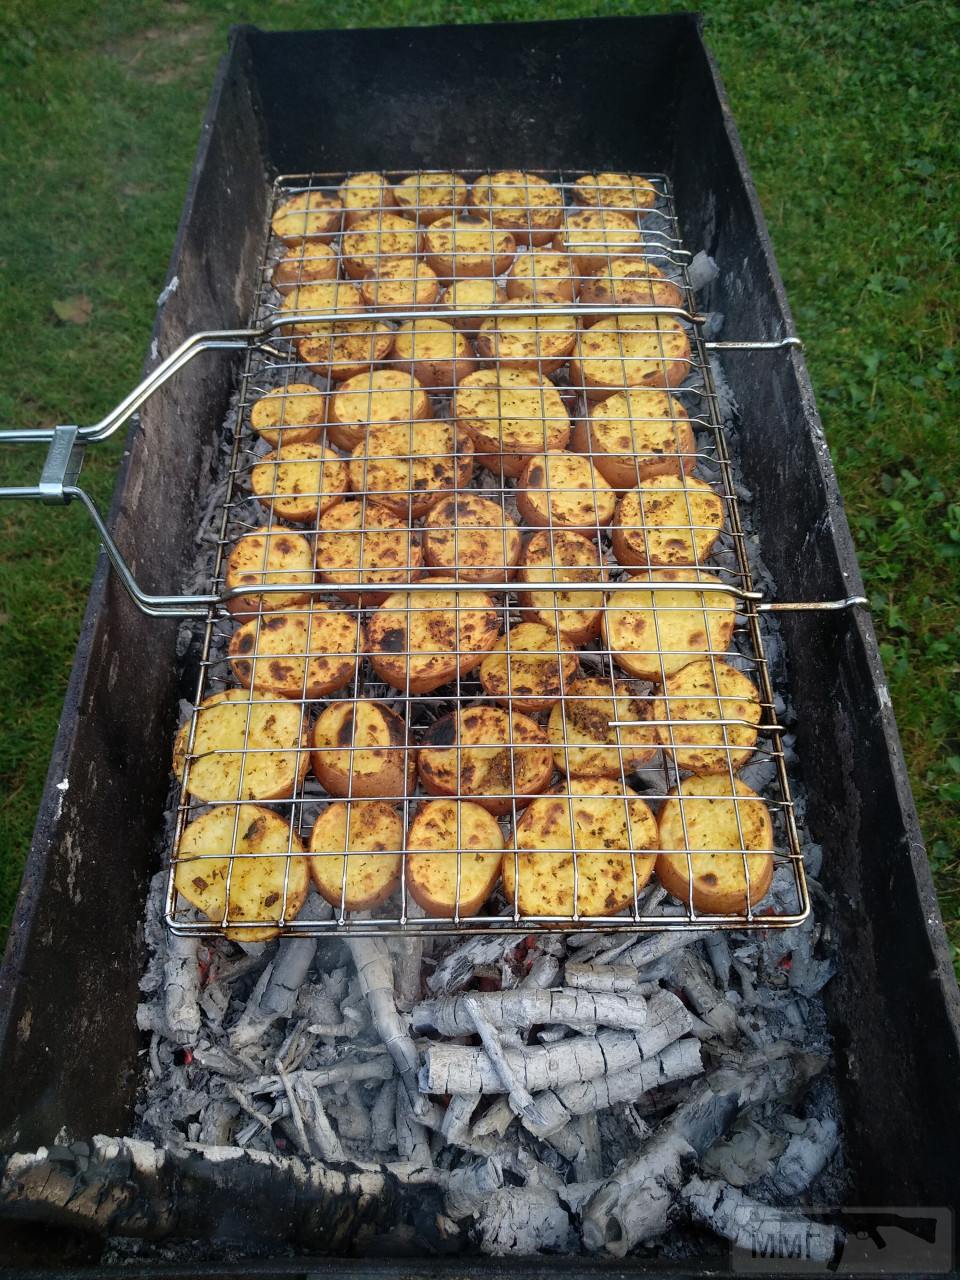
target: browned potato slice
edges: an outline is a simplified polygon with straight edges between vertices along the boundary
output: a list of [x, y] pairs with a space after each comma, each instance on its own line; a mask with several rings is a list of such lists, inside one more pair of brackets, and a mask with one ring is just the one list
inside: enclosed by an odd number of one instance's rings
[[442, 217], [454, 214], [466, 205], [468, 193], [467, 183], [460, 175], [447, 172], [417, 172], [395, 184], [394, 193], [396, 204], [406, 216], [413, 217], [422, 225], [432, 224]]
[[290, 246], [314, 246], [331, 240], [339, 230], [343, 209], [339, 200], [318, 191], [307, 191], [294, 196], [280, 205], [273, 215], [271, 226], [274, 234]]
[[301, 362], [323, 374], [328, 374], [335, 381], [345, 380], [368, 371], [372, 365], [384, 363], [393, 348], [394, 330], [385, 322], [371, 320], [341, 321], [334, 324], [314, 325], [311, 331], [314, 336], [301, 338], [296, 343], [297, 354]]
[[459, 802], [445, 799], [425, 802], [420, 805], [407, 833], [406, 882], [412, 897], [430, 916], [454, 918], [476, 915], [490, 896], [499, 878], [503, 836], [495, 819], [479, 804], [469, 801]]
[[480, 327], [476, 340], [477, 353], [483, 360], [536, 371], [543, 376], [557, 370], [570, 356], [576, 344], [578, 332], [576, 317], [559, 314], [543, 314], [539, 316], [510, 315], [510, 307], [525, 305], [518, 302], [502, 304], [500, 314], [484, 321]]
[[260, 692], [284, 697], [314, 699], [324, 697], [342, 687], [356, 676], [357, 654], [365, 647], [364, 633], [356, 616], [339, 611], [322, 602], [315, 602], [309, 613], [265, 615], [244, 624], [231, 637], [229, 652], [234, 675], [240, 684]]
[[430, 305], [438, 299], [440, 291], [439, 281], [433, 270], [425, 263], [409, 259], [386, 259], [372, 272], [365, 277], [360, 287], [361, 300], [367, 307], [400, 310], [412, 307]]
[[[355, 314], [363, 310], [358, 286], [350, 281], [328, 280], [317, 283], [303, 284], [292, 289], [285, 294], [279, 312], [281, 318], [304, 312]], [[284, 325], [276, 330], [281, 337], [321, 337], [330, 332], [331, 323], [317, 320]], [[369, 322], [359, 322], [369, 330]]]
[[738, 770], [749, 761], [756, 740], [761, 708], [758, 692], [751, 679], [722, 659], [705, 658], [694, 661], [667, 677], [664, 697], [654, 703], [653, 718], [661, 723], [657, 731], [664, 749], [672, 754], [678, 768], [697, 774]]
[[613, 551], [621, 565], [628, 566], [660, 565], [677, 566], [697, 564], [708, 556], [719, 538], [724, 519], [724, 502], [707, 483], [693, 476], [657, 475], [645, 480], [638, 488], [629, 490], [618, 502], [612, 535]]
[[497, 502], [471, 492], [462, 492], [443, 499], [430, 509], [424, 521], [423, 551], [426, 564], [460, 581], [496, 583], [506, 581], [512, 576], [521, 552], [522, 539], [514, 520]]
[[407, 728], [403, 719], [382, 702], [359, 700], [332, 703], [326, 707], [311, 731], [312, 765], [315, 776], [332, 796], [354, 798], [387, 797], [400, 799], [413, 790], [415, 771], [414, 752], [407, 750]]
[[554, 704], [578, 669], [578, 653], [552, 630], [538, 623], [522, 623], [511, 627], [481, 664], [479, 675], [484, 691], [506, 707], [517, 706], [530, 713], [548, 709]]
[[[403, 822], [400, 813], [389, 804], [373, 800], [349, 804], [340, 802], [329, 805], [316, 820], [308, 843], [310, 875], [317, 890], [335, 908], [350, 911], [368, 910], [380, 904], [391, 895], [400, 879], [403, 843]], [[346, 878], [344, 882], [344, 864], [346, 860]]]
[[582, 386], [589, 399], [600, 399], [625, 388], [640, 386], [671, 387], [683, 382], [692, 371], [691, 352], [687, 333], [678, 321], [669, 316], [635, 315], [616, 317], [601, 321], [581, 333], [570, 366], [571, 384]]
[[440, 718], [428, 730], [417, 758], [421, 783], [433, 795], [470, 797], [494, 815], [507, 815], [527, 803], [530, 797], [545, 790], [553, 777], [553, 757], [543, 730], [527, 716], [516, 712], [511, 715], [497, 707], [478, 704]]
[[272, 269], [271, 283], [276, 290], [283, 294], [314, 284], [336, 280], [339, 267], [337, 255], [327, 244], [312, 243], [307, 246], [299, 246], [300, 252], [284, 258]]
[[612, 522], [616, 505], [616, 495], [608, 483], [587, 459], [577, 454], [555, 452], [531, 456], [519, 479], [515, 497], [521, 515], [528, 525], [569, 529], [586, 533], [594, 532]]
[[469, 335], [475, 335], [485, 316], [470, 314], [474, 308], [485, 309], [492, 308], [508, 300], [506, 293], [494, 278], [468, 277], [451, 283], [442, 300], [442, 306], [452, 312], [451, 321], [456, 329]]
[[[570, 530], [552, 529], [532, 535], [522, 553], [517, 575], [518, 581], [532, 586], [542, 582], [604, 582], [606, 578], [596, 542]], [[519, 591], [518, 599], [525, 617], [559, 632], [566, 642], [575, 646], [585, 643], [599, 633], [603, 608], [603, 591]]]
[[420, 232], [410, 220], [394, 213], [377, 211], [357, 218], [351, 222], [351, 227], [343, 236], [341, 242], [341, 258], [346, 275], [354, 279], [361, 279], [372, 272], [376, 273], [382, 264], [390, 258], [405, 261], [411, 271], [415, 264], [415, 257], [420, 247]]
[[[314, 581], [312, 548], [308, 539], [281, 526], [265, 526], [240, 538], [231, 549], [226, 562], [224, 585], [226, 590], [269, 584], [306, 584]], [[255, 593], [229, 598], [226, 603], [227, 608], [238, 620], [243, 621], [262, 612], [277, 612], [302, 607], [309, 599], [309, 592]]]
[[345, 212], [345, 225], [350, 228], [361, 218], [369, 215], [372, 210], [395, 209], [396, 203], [393, 188], [384, 176], [375, 172], [365, 171], [350, 176], [341, 183], [339, 190], [340, 199]]
[[431, 268], [442, 280], [454, 280], [464, 277], [491, 277], [500, 275], [507, 270], [516, 253], [516, 241], [510, 233], [497, 228], [490, 222], [482, 218], [455, 213], [438, 219], [423, 233], [424, 253]]
[[634, 904], [637, 892], [651, 879], [657, 854], [637, 852], [658, 848], [657, 825], [650, 808], [632, 790], [604, 777], [571, 778], [567, 785], [531, 802], [515, 827], [516, 855], [508, 849], [501, 860], [505, 894], [524, 916], [586, 916], [615, 915]]
[[369, 430], [366, 441], [353, 450], [349, 464], [351, 486], [357, 492], [366, 492], [372, 501], [412, 520], [425, 514], [436, 502], [468, 484], [473, 470], [473, 443], [468, 437], [458, 436], [456, 427], [444, 420], [374, 427]]
[[404, 322], [398, 327], [394, 344], [394, 358], [401, 367], [406, 368], [425, 385], [432, 387], [452, 387], [478, 367], [472, 349], [465, 335], [447, 322], [434, 319], [424, 319]]
[[568, 254], [575, 262], [578, 274], [582, 276], [602, 271], [614, 258], [643, 255], [642, 237], [635, 217], [621, 211], [596, 209], [584, 209], [566, 215], [564, 226], [555, 233], [551, 243], [556, 251]]
[[322, 513], [341, 500], [349, 486], [348, 465], [332, 450], [319, 443], [285, 445], [265, 455], [251, 468], [250, 481], [252, 492], [273, 514], [294, 523], [314, 524]]
[[454, 395], [453, 414], [460, 427], [472, 438], [477, 449], [477, 462], [507, 476], [518, 477], [531, 455], [547, 450], [558, 451], [565, 449], [570, 436], [569, 416], [562, 398], [554, 385], [530, 370], [500, 366], [476, 371], [461, 382]]
[[[681, 288], [671, 281], [652, 263], [641, 257], [616, 258], [597, 274], [587, 277], [581, 284], [581, 302], [595, 306], [631, 306], [638, 305], [668, 307], [683, 307], [684, 300]], [[598, 310], [582, 317], [583, 327], [589, 327], [609, 317], [604, 311]]]
[[280, 925], [297, 917], [309, 889], [309, 872], [302, 843], [286, 822], [268, 809], [250, 804], [214, 808], [188, 825], [183, 832], [178, 851], [174, 882], [179, 893], [219, 928], [226, 918], [226, 937], [247, 943], [268, 939], [277, 935]]
[[651, 713], [650, 700], [639, 697], [627, 682], [616, 681], [612, 688], [610, 679], [591, 677], [571, 681], [566, 685], [564, 697], [552, 707], [548, 723], [548, 735], [553, 747], [556, 765], [563, 772], [576, 777], [602, 776], [617, 779], [649, 762], [658, 749], [658, 733], [654, 726], [611, 726], [611, 721], [648, 720]]
[[567, 255], [555, 252], [537, 251], [518, 255], [511, 268], [506, 281], [506, 291], [509, 298], [546, 304], [572, 302], [575, 296], [575, 287], [571, 272], [572, 265]]
[[371, 617], [368, 626], [368, 652], [371, 664], [379, 677], [393, 687], [412, 694], [428, 693], [446, 683], [475, 669], [498, 639], [500, 621], [494, 597], [481, 592], [461, 592], [440, 589], [413, 593], [397, 592], [389, 596]]
[[316, 539], [316, 566], [320, 580], [332, 584], [354, 582], [382, 584], [359, 592], [338, 593], [341, 602], [369, 606], [380, 604], [396, 585], [423, 577], [421, 547], [404, 520], [388, 509], [362, 499], [345, 501], [329, 509], [321, 518]]
[[433, 413], [429, 396], [418, 379], [408, 373], [395, 368], [388, 368], [358, 374], [340, 383], [333, 397], [329, 413], [328, 437], [331, 443], [346, 451], [352, 451], [365, 440], [370, 426], [388, 423], [404, 423], [432, 418]]
[[[174, 748], [173, 769], [189, 794], [206, 803], [216, 804], [243, 799], [267, 801], [289, 797], [305, 776], [309, 761], [301, 707], [296, 705], [258, 697], [243, 689], [233, 689], [208, 696], [178, 732]], [[196, 724], [192, 748], [187, 756], [191, 724]]]
[[624, 490], [632, 488], [654, 476], [664, 474], [680, 475], [692, 471], [697, 462], [695, 437], [685, 408], [677, 399], [659, 391], [643, 389], [621, 392], [593, 405], [588, 418], [578, 421], [573, 433], [573, 448], [590, 456], [595, 467], [615, 489]]
[[656, 187], [648, 180], [638, 175], [608, 171], [595, 174], [584, 175], [575, 181], [572, 187], [573, 198], [579, 205], [609, 209], [629, 210], [638, 213], [645, 212], [655, 205], [658, 193]]
[[705, 914], [739, 914], [756, 909], [769, 890], [774, 871], [772, 824], [767, 806], [748, 786], [721, 773], [687, 778], [662, 807], [659, 819], [660, 852], [656, 868], [659, 880], [669, 893], [688, 906], [692, 898], [694, 909]]
[[311, 443], [323, 439], [323, 429], [327, 416], [328, 396], [309, 383], [290, 383], [285, 387], [275, 388], [255, 401], [251, 407], [250, 420], [252, 429], [274, 447], [283, 444]]
[[470, 204], [482, 216], [490, 219], [495, 226], [508, 230], [519, 244], [546, 245], [562, 222], [562, 197], [557, 189], [537, 174], [515, 170], [502, 170], [479, 177], [470, 190]]
[[619, 666], [636, 676], [662, 684], [666, 677], [707, 652], [719, 655], [730, 649], [736, 617], [735, 600], [729, 594], [716, 590], [671, 590], [667, 584], [699, 583], [709, 588], [723, 586], [720, 579], [703, 571], [666, 569], [635, 576], [635, 580], [661, 584], [656, 590], [622, 590], [612, 592], [607, 599], [601, 628], [604, 645], [612, 651]]

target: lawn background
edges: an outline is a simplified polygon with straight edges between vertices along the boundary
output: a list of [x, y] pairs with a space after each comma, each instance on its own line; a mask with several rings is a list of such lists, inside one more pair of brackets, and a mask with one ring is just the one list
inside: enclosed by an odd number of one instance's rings
[[[960, 630], [960, 433], [957, 426], [958, 120], [950, 117], [960, 26], [951, 5], [926, 2], [739, 3], [709, 0], [702, 7], [762, 201], [813, 378], [869, 592], [918, 808], [952, 941], [960, 944]], [[0, 426], [35, 426], [98, 420], [137, 381], [172, 244], [209, 90], [230, 22], [250, 21], [274, 29], [654, 13], [689, 7], [665, 3], [578, 3], [573, 0], [444, 5], [426, 0], [309, 4], [293, 0], [239, 4], [194, 0], [157, 4], [7, 0], [0, 64]], [[96, 542], [81, 512], [10, 503], [0, 508], [0, 801], [0, 941], [9, 920], [39, 801], [96, 553]], [[83, 482], [107, 505], [121, 443], [89, 452]], [[42, 459], [30, 449], [0, 456], [0, 483], [35, 483]], [[164, 767], [168, 744], [157, 744], [157, 767]]]

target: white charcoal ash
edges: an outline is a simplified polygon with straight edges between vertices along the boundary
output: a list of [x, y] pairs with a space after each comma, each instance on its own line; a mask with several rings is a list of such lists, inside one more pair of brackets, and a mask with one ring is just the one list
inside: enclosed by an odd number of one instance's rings
[[470, 1006], [478, 1006], [497, 1026], [528, 1029], [536, 1024], [551, 1023], [579, 1029], [603, 1026], [640, 1031], [647, 1023], [647, 1005], [643, 997], [563, 989], [550, 990], [521, 988], [513, 990], [465, 995], [425, 1002], [412, 1010], [411, 1023], [415, 1032], [436, 1032], [448, 1036], [470, 1034], [474, 1029]]
[[708, 1228], [755, 1257], [802, 1258], [806, 1264], [826, 1265], [832, 1262], [843, 1239], [841, 1229], [834, 1225], [809, 1218], [794, 1210], [786, 1210], [761, 1203], [723, 1182], [692, 1177], [682, 1190], [682, 1198], [694, 1221]]

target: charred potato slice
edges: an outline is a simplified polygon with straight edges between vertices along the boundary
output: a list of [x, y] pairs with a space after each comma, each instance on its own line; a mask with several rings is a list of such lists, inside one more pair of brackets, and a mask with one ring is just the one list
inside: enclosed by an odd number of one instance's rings
[[503, 303], [500, 314], [484, 320], [479, 329], [476, 340], [477, 353], [484, 361], [512, 367], [532, 370], [544, 376], [559, 369], [570, 356], [576, 344], [578, 332], [575, 316], [547, 313], [536, 316], [511, 315], [509, 308], [523, 303]]
[[413, 789], [415, 769], [414, 753], [407, 748], [407, 728], [404, 720], [382, 702], [359, 700], [330, 703], [315, 723], [310, 734], [312, 768], [317, 779], [331, 795], [346, 798], [387, 797], [401, 799]]
[[667, 677], [663, 696], [654, 703], [654, 720], [670, 722], [659, 726], [658, 732], [663, 748], [674, 757], [677, 768], [697, 774], [740, 770], [749, 760], [756, 742], [761, 706], [757, 689], [748, 677], [724, 660], [705, 658], [694, 661]]
[[670, 387], [683, 383], [691, 371], [691, 350], [686, 332], [680, 322], [668, 316], [648, 315], [625, 315], [600, 321], [582, 333], [570, 363], [571, 384], [582, 386], [589, 399], [602, 399], [622, 389], [639, 386]]
[[[226, 562], [224, 585], [226, 590], [275, 584], [294, 585], [313, 583], [313, 551], [308, 539], [281, 526], [265, 526], [240, 538], [231, 549]], [[241, 622], [262, 612], [276, 612], [303, 607], [309, 599], [309, 593], [292, 591], [280, 593], [254, 592], [226, 600], [227, 609]]]
[[340, 201], [345, 212], [344, 222], [347, 228], [351, 227], [360, 219], [369, 215], [371, 211], [395, 209], [396, 204], [393, 188], [384, 176], [375, 172], [365, 171], [350, 176], [341, 183], [339, 190]]
[[[359, 289], [353, 282], [330, 280], [317, 283], [302, 284], [285, 293], [278, 315], [282, 319], [295, 314], [308, 312], [355, 314], [363, 310]], [[321, 337], [330, 331], [331, 323], [318, 320], [283, 324], [276, 332], [283, 337]]]
[[578, 451], [589, 455], [594, 465], [613, 488], [621, 491], [636, 487], [653, 476], [667, 474], [678, 476], [692, 471], [697, 462], [695, 437], [685, 408], [676, 398], [656, 390], [634, 390], [616, 394], [592, 406], [588, 417], [578, 422], [573, 433], [573, 447]]
[[267, 393], [253, 403], [250, 415], [250, 423], [253, 430], [275, 448], [282, 444], [312, 443], [323, 439], [323, 428], [327, 418], [328, 396], [309, 383], [291, 383]]
[[460, 383], [454, 395], [453, 414], [462, 430], [472, 439], [477, 450], [477, 462], [498, 473], [513, 477], [519, 476], [531, 455], [549, 451], [563, 451], [570, 437], [570, 421], [564, 401], [552, 383], [530, 370], [499, 366], [492, 369], [483, 369], [471, 374]]
[[[618, 666], [636, 676], [662, 684], [666, 678], [706, 652], [721, 655], [731, 647], [736, 617], [735, 601], [729, 594], [715, 589], [723, 586], [721, 579], [701, 571], [666, 569], [635, 576], [634, 580], [657, 584], [656, 590], [619, 590], [609, 594], [603, 615], [602, 632], [604, 645], [612, 651]], [[705, 590], [684, 590], [682, 584], [700, 583]], [[679, 590], [669, 590], [669, 584], [679, 584]]]
[[321, 518], [316, 539], [316, 565], [319, 578], [326, 583], [336, 584], [360, 581], [371, 586], [359, 592], [339, 593], [340, 601], [367, 606], [379, 604], [396, 586], [423, 577], [421, 547], [405, 521], [389, 509], [361, 499], [344, 501], [329, 509]]
[[522, 623], [510, 628], [509, 634], [501, 638], [480, 665], [480, 680], [485, 693], [507, 707], [515, 706], [528, 713], [550, 709], [576, 674], [579, 660], [577, 652], [552, 630], [538, 623]]
[[516, 254], [516, 241], [511, 234], [498, 228], [485, 219], [456, 213], [438, 219], [423, 233], [423, 245], [427, 262], [441, 280], [456, 280], [466, 277], [495, 277], [506, 271]]
[[772, 825], [768, 807], [758, 795], [738, 779], [732, 781], [726, 773], [687, 778], [665, 803], [659, 817], [660, 854], [657, 859], [657, 875], [664, 888], [681, 902], [704, 914], [739, 914], [756, 909], [770, 889], [774, 870]]
[[406, 882], [411, 895], [428, 915], [436, 917], [469, 917], [478, 913], [493, 891], [500, 876], [503, 836], [495, 819], [479, 803], [443, 799], [425, 802], [420, 805], [407, 833]]
[[378, 211], [355, 218], [341, 239], [341, 258], [346, 276], [360, 280], [371, 272], [376, 273], [382, 264], [391, 259], [404, 261], [412, 273], [420, 246], [420, 232], [411, 221], [394, 213]]
[[516, 499], [520, 513], [527, 524], [541, 527], [567, 529], [593, 534], [613, 521], [617, 495], [588, 459], [576, 454], [556, 452], [532, 456], [519, 478]]
[[553, 775], [553, 757], [543, 730], [526, 715], [486, 705], [476, 705], [440, 718], [428, 730], [417, 758], [421, 784], [433, 795], [466, 797], [474, 800], [496, 816], [513, 813], [515, 796], [517, 808], [548, 787]]
[[470, 194], [470, 204], [478, 213], [492, 221], [494, 225], [509, 231], [519, 244], [542, 245], [549, 243], [562, 221], [563, 207], [559, 191], [539, 175], [517, 170], [503, 170], [483, 175], [474, 182]]
[[506, 581], [512, 576], [521, 552], [522, 542], [520, 532], [512, 518], [498, 503], [471, 492], [462, 492], [443, 499], [431, 508], [424, 521], [423, 551], [426, 563], [434, 569], [460, 581], [496, 583]]
[[312, 243], [308, 245], [298, 247], [300, 251], [283, 258], [271, 271], [271, 284], [282, 295], [310, 285], [336, 280], [339, 268], [338, 257], [328, 244]]
[[229, 654], [234, 675], [240, 684], [261, 693], [291, 698], [318, 699], [336, 691], [355, 678], [358, 652], [364, 648], [365, 636], [356, 617], [317, 601], [308, 612], [295, 614], [271, 614], [245, 623], [230, 637]]
[[[565, 529], [552, 529], [533, 534], [524, 548], [517, 574], [517, 580], [533, 588], [537, 583], [559, 581], [604, 583], [606, 577], [596, 543], [580, 534]], [[522, 589], [517, 596], [525, 618], [559, 632], [566, 643], [575, 646], [585, 643], [599, 634], [603, 609], [603, 591], [550, 591]]]
[[657, 823], [650, 809], [634, 792], [607, 778], [576, 779], [531, 803], [517, 823], [514, 834], [517, 853], [505, 852], [502, 865], [504, 892], [524, 916], [586, 917], [618, 914], [635, 902], [636, 893], [648, 882], [657, 860], [656, 853], [639, 852], [658, 848]]
[[648, 180], [638, 175], [608, 171], [582, 176], [574, 182], [572, 189], [573, 198], [578, 204], [589, 207], [630, 211], [638, 214], [645, 213], [655, 205], [658, 195], [657, 188]]
[[518, 255], [509, 271], [506, 282], [506, 291], [509, 298], [533, 303], [554, 304], [571, 303], [576, 295], [570, 260], [566, 255], [552, 251], [536, 251]]
[[422, 225], [430, 225], [445, 216], [454, 215], [467, 204], [468, 186], [460, 175], [447, 172], [417, 172], [394, 185], [394, 194], [397, 206], [407, 216], [415, 219]]
[[370, 319], [357, 321], [345, 321], [312, 326], [312, 336], [298, 339], [296, 346], [298, 356], [301, 362], [320, 373], [327, 374], [335, 381], [342, 381], [369, 371], [370, 367], [386, 361], [393, 347], [394, 331], [387, 323]]
[[456, 329], [469, 335], [476, 333], [484, 319], [482, 315], [470, 314], [474, 308], [487, 309], [492, 308], [506, 301], [507, 295], [495, 279], [478, 277], [474, 278], [468, 277], [453, 282], [445, 294], [442, 305], [453, 313], [451, 321]]
[[[233, 689], [208, 696], [177, 733], [172, 767], [187, 793], [204, 802], [214, 804], [243, 799], [269, 801], [289, 797], [304, 777], [309, 763], [301, 708], [297, 705], [259, 697], [241, 689]], [[195, 723], [194, 741], [188, 755], [190, 728]]]
[[356, 375], [340, 383], [332, 399], [329, 414], [328, 438], [332, 444], [345, 451], [352, 451], [365, 440], [369, 427], [392, 423], [405, 423], [430, 419], [433, 415], [430, 398], [420, 381], [409, 373], [393, 368], [370, 371]]
[[497, 641], [501, 623], [494, 598], [482, 592], [465, 593], [439, 589], [412, 593], [397, 592], [389, 596], [371, 617], [368, 626], [368, 652], [371, 664], [379, 677], [393, 687], [411, 694], [424, 694], [474, 670]]
[[651, 717], [650, 700], [641, 697], [625, 682], [615, 681], [612, 689], [610, 679], [592, 677], [571, 681], [566, 687], [564, 697], [553, 706], [548, 723], [548, 732], [558, 769], [572, 777], [602, 776], [619, 780], [626, 774], [648, 763], [658, 750], [658, 731], [653, 725], [611, 726], [613, 721], [645, 721]]
[[408, 259], [387, 259], [365, 277], [360, 286], [361, 299], [366, 307], [396, 310], [429, 305], [437, 301], [440, 291], [439, 281], [433, 270], [426, 263]]
[[613, 259], [627, 256], [640, 257], [643, 251], [642, 237], [635, 218], [622, 211], [597, 209], [583, 209], [566, 215], [563, 227], [556, 232], [552, 240], [553, 249], [570, 256], [576, 265], [578, 275], [586, 276], [603, 270]]
[[476, 369], [477, 365], [472, 349], [465, 335], [445, 321], [433, 319], [406, 321], [398, 327], [394, 344], [394, 358], [400, 366], [407, 369], [426, 386], [440, 388], [453, 386]]
[[350, 804], [339, 802], [329, 805], [316, 820], [308, 843], [310, 875], [317, 890], [333, 907], [347, 911], [368, 910], [380, 904], [392, 894], [400, 879], [403, 843], [403, 820], [397, 809], [383, 801], [369, 800]]
[[582, 317], [583, 326], [588, 328], [602, 320], [611, 318], [599, 308], [606, 306], [636, 306], [683, 307], [684, 299], [682, 289], [669, 279], [652, 263], [641, 257], [614, 258], [604, 269], [582, 281], [580, 293], [582, 302], [598, 309]]
[[274, 515], [298, 524], [314, 524], [319, 516], [341, 500], [349, 485], [347, 464], [335, 453], [320, 443], [284, 445], [261, 458], [250, 470], [250, 484], [253, 493]]
[[293, 196], [278, 207], [273, 215], [271, 225], [273, 233], [287, 245], [312, 249], [316, 246], [331, 241], [340, 229], [343, 208], [339, 200], [316, 191], [308, 191]]
[[468, 438], [458, 437], [456, 428], [446, 421], [429, 421], [376, 427], [368, 430], [367, 439], [353, 450], [349, 464], [350, 481], [354, 491], [367, 493], [372, 501], [412, 520], [424, 515], [435, 503], [468, 484], [473, 470], [473, 442]]
[[185, 827], [178, 850], [174, 882], [179, 893], [219, 928], [226, 917], [226, 937], [243, 942], [267, 940], [277, 935], [281, 923], [294, 919], [302, 907], [309, 889], [309, 872], [302, 843], [286, 822], [269, 810], [254, 804], [214, 808]]
[[692, 476], [679, 477], [667, 474], [652, 477], [625, 493], [618, 503], [612, 533], [613, 550], [620, 564], [626, 566], [673, 566], [696, 565], [710, 554], [722, 530], [724, 518], [724, 503], [709, 484]]

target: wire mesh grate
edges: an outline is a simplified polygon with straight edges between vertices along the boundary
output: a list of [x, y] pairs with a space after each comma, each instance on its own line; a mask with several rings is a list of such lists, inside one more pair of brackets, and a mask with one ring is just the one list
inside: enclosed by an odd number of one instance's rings
[[[666, 176], [531, 173], [302, 175], [276, 180], [254, 321], [280, 320], [270, 339], [245, 357], [225, 500], [217, 513], [216, 589], [228, 594], [228, 608], [212, 610], [203, 630], [197, 693], [174, 752], [181, 791], [168, 880], [167, 921], [175, 931], [253, 938], [294, 933], [790, 926], [806, 917], [808, 900], [781, 737], [723, 422]], [[765, 780], [757, 795], [740, 777], [743, 769]]]

